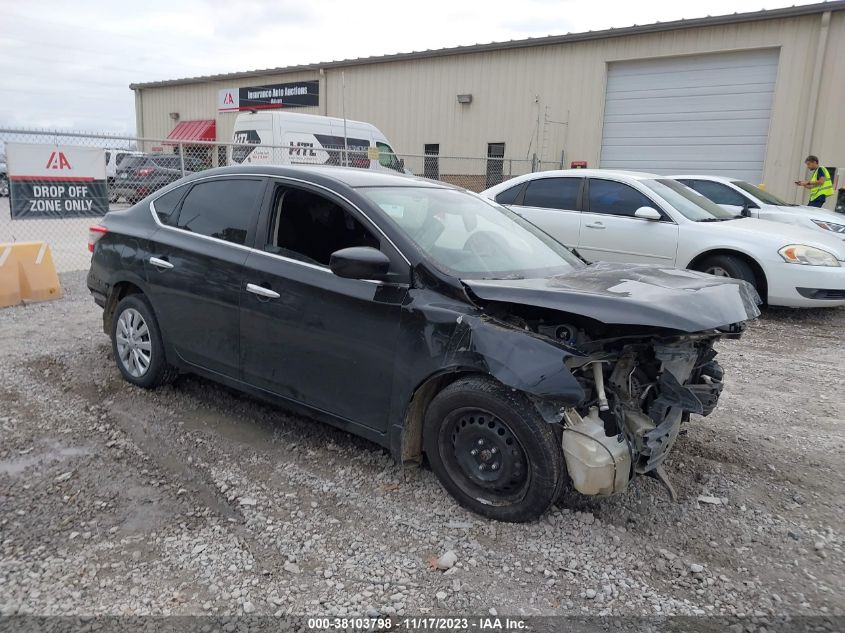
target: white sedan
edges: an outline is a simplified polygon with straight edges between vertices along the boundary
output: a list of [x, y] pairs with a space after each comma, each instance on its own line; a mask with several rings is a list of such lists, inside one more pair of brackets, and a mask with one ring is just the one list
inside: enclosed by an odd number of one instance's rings
[[733, 178], [703, 175], [674, 175], [670, 177], [692, 188], [725, 209], [756, 218], [802, 226], [816, 230], [822, 230], [836, 235], [845, 241], [845, 215], [821, 208], [789, 204], [771, 193], [747, 182]]
[[507, 206], [589, 260], [658, 264], [701, 271], [750, 281], [768, 304], [797, 307], [821, 307], [845, 305], [845, 243], [832, 234], [743, 216], [726, 210], [676, 180], [653, 174], [634, 172], [577, 169], [534, 173], [512, 179], [484, 191], [480, 194]]

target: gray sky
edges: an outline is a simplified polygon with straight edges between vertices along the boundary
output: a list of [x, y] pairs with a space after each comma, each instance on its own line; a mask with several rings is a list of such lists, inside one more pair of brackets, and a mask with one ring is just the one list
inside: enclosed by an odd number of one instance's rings
[[315, 62], [618, 27], [811, 3], [799, 0], [711, 0], [702, 4], [665, 0], [618, 1], [556, 0], [433, 0], [414, 4], [399, 0], [273, 0], [146, 0], [139, 2], [116, 0], [40, 0], [26, 3], [15, 0], [0, 0], [0, 126], [51, 128], [92, 131], [134, 132], [134, 101], [130, 83]]

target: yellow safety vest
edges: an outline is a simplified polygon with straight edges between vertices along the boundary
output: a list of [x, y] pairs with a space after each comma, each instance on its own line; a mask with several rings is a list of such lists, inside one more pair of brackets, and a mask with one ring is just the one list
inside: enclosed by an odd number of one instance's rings
[[813, 173], [810, 179], [812, 181], [818, 180], [820, 175], [825, 177], [825, 182], [821, 185], [813, 187], [810, 190], [809, 200], [812, 201], [821, 196], [833, 197], [834, 191], [829, 172], [825, 167], [819, 166]]

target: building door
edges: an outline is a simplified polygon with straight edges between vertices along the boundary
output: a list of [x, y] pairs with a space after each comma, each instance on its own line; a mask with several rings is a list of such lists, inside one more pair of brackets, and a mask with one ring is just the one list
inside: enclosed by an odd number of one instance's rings
[[424, 144], [424, 177], [430, 179], [439, 180], [439, 144]]
[[615, 169], [629, 169], [663, 174], [690, 173], [729, 176], [755, 183], [761, 182], [766, 149], [774, 88], [778, 67], [778, 51], [774, 49], [698, 55], [610, 63], [608, 70], [600, 167]]
[[505, 148], [505, 142], [499, 143], [488, 143], [487, 159], [486, 164], [486, 172], [485, 189], [500, 183], [503, 181], [503, 167]]

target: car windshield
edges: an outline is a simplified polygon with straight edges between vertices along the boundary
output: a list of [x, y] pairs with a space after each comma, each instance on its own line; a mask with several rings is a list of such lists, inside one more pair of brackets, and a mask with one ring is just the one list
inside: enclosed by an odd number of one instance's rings
[[419, 247], [438, 269], [463, 279], [508, 279], [546, 277], [583, 267], [584, 263], [564, 246], [504, 207], [467, 192], [449, 189], [418, 187], [376, 187], [360, 189], [361, 193], [381, 208], [387, 217]]
[[639, 181], [644, 185], [659, 195], [670, 205], [688, 219], [697, 222], [711, 222], [736, 219], [741, 216], [724, 209], [699, 193], [675, 180], [666, 178], [667, 179], [652, 179]]
[[735, 180], [730, 183], [755, 197], [762, 203], [767, 204], [781, 206], [797, 206], [787, 203], [776, 196], [756, 186], [744, 181]]

